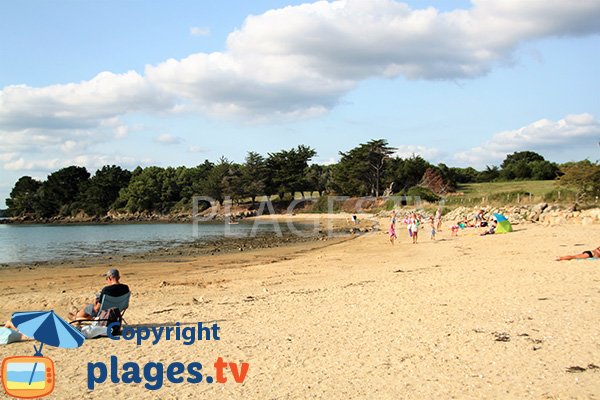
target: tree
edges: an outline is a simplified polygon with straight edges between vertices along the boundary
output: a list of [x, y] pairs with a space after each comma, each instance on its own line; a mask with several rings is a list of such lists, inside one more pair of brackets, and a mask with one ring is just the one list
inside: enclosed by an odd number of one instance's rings
[[257, 153], [252, 151], [247, 154], [242, 172], [242, 184], [245, 190], [246, 195], [250, 197], [253, 205], [255, 204], [255, 200], [257, 196], [265, 194], [266, 185], [267, 185], [268, 174], [267, 165], [264, 157]]
[[295, 192], [300, 191], [304, 197], [303, 191], [307, 188], [307, 182], [305, 178], [305, 174], [308, 167], [308, 163], [316, 154], [315, 150], [307, 146], [299, 145], [298, 147], [288, 150], [284, 150], [274, 153], [269, 153], [266, 163], [269, 171], [266, 188], [268, 192], [276, 192], [282, 200], [286, 193], [290, 193], [293, 198]]
[[536, 180], [552, 179], [556, 178], [558, 171], [558, 166], [554, 163], [545, 160], [543, 156], [531, 151], [523, 151], [521, 152], [516, 152], [506, 157], [501, 166], [500, 176], [502, 179], [509, 180], [538, 179]]
[[207, 177], [205, 189], [205, 195], [213, 198], [221, 205], [223, 205], [225, 194], [224, 181], [229, 172], [232, 163], [229, 160], [222, 156], [217, 163], [211, 170]]
[[450, 184], [444, 180], [441, 173], [437, 170], [433, 168], [428, 168], [425, 172], [418, 186], [424, 188], [429, 189], [433, 193], [437, 195], [442, 194], [446, 194], [452, 189]]
[[26, 214], [31, 214], [35, 212], [36, 193], [42, 183], [28, 176], [22, 176], [15, 184], [10, 194], [10, 197], [6, 201], [8, 208], [8, 214], [12, 216], [22, 216]]
[[384, 182], [383, 182], [390, 157], [394, 149], [388, 146], [388, 142], [382, 138], [378, 140], [372, 140], [356, 147], [345, 153], [340, 151], [341, 159], [334, 169], [334, 179], [336, 188], [340, 193], [350, 195], [372, 195], [379, 196]]
[[397, 158], [391, 163], [394, 167], [392, 173], [392, 178], [398, 191], [405, 191], [409, 188], [418, 185], [422, 178], [428, 168], [432, 168], [433, 166], [419, 155], [413, 155], [409, 158], [405, 159]]
[[530, 151], [522, 151], [520, 152], [515, 152], [507, 156], [501, 165], [501, 168], [504, 169], [511, 165], [519, 162], [523, 162], [528, 163], [534, 161], [545, 161], [544, 157], [537, 153]]
[[222, 180], [223, 195], [230, 197], [233, 200], [239, 203], [242, 198], [246, 196], [246, 192], [245, 188], [243, 184], [243, 167], [239, 164], [231, 163]]
[[317, 191], [321, 197], [327, 190], [330, 183], [331, 175], [331, 168], [332, 167], [314, 164], [308, 168], [306, 175], [306, 180], [308, 184], [310, 192]]
[[119, 196], [120, 190], [128, 186], [130, 180], [132, 175], [130, 171], [125, 170], [118, 166], [105, 166], [96, 171], [95, 175], [90, 179], [89, 184], [81, 196], [81, 204], [84, 211], [89, 215], [104, 215], [108, 211]]
[[559, 185], [574, 189], [576, 193], [576, 198], [575, 203], [576, 205], [588, 197], [600, 195], [600, 165], [597, 163], [593, 163], [588, 160], [583, 160], [583, 161], [567, 163], [561, 166], [561, 170], [564, 174], [559, 178]]
[[59, 170], [49, 175], [47, 179], [37, 191], [37, 200], [34, 207], [37, 215], [43, 217], [50, 217], [58, 215], [68, 215], [73, 213], [79, 206], [78, 201], [81, 194], [87, 186], [90, 174], [84, 167], [70, 166]]
[[490, 182], [495, 180], [500, 177], [500, 172], [498, 167], [496, 166], [491, 166], [487, 165], [485, 170], [481, 171], [478, 175], [477, 178], [477, 182]]
[[118, 202], [121, 204], [125, 204], [125, 208], [130, 212], [157, 211], [161, 206], [161, 201], [162, 181], [160, 175], [163, 169], [156, 166], [152, 166], [143, 169], [138, 166], [133, 172], [128, 186], [120, 191]]

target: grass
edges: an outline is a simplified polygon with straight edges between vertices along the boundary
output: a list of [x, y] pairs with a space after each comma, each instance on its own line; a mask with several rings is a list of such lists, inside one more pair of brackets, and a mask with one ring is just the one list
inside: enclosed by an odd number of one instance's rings
[[458, 185], [457, 192], [463, 192], [465, 198], [486, 197], [496, 194], [520, 191], [530, 193], [534, 196], [541, 197], [554, 190], [557, 189], [556, 181], [552, 180], [548, 180], [544, 181], [522, 181], [500, 182], [474, 183]]
[[[528, 204], [532, 204], [544, 201], [549, 194], [554, 192], [556, 198], [557, 191], [569, 192], [558, 187], [555, 180], [548, 180], [544, 181], [521, 181], [499, 182], [476, 183], [464, 184], [458, 186], [457, 191], [458, 195], [446, 197], [446, 204], [451, 205], [455, 205], [474, 206], [479, 204], [485, 205]], [[568, 201], [568, 196], [562, 196], [564, 201]]]

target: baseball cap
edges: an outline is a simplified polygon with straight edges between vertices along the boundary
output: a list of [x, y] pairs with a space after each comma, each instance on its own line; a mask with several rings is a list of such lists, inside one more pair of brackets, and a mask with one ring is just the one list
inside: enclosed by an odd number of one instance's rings
[[108, 277], [112, 277], [119, 278], [120, 276], [119, 271], [116, 269], [109, 269], [105, 275], [103, 276]]

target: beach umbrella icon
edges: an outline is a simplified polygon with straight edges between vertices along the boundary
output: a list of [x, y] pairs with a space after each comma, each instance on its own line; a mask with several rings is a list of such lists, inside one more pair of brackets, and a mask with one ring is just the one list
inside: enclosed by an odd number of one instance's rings
[[[11, 320], [15, 327], [22, 333], [27, 336], [35, 339], [41, 343], [39, 350], [34, 344], [35, 353], [34, 357], [43, 357], [42, 350], [44, 343], [53, 347], [68, 348], [76, 348], [81, 346], [86, 338], [75, 328], [69, 324], [52, 311], [41, 311], [39, 312], [19, 312], [13, 313]], [[34, 363], [33, 370], [31, 374], [30, 382], [34, 375], [37, 363]]]
[[497, 226], [495, 232], [496, 233], [504, 233], [511, 232], [513, 231], [511, 223], [508, 220], [504, 215], [496, 213], [493, 214], [493, 215], [497, 222]]

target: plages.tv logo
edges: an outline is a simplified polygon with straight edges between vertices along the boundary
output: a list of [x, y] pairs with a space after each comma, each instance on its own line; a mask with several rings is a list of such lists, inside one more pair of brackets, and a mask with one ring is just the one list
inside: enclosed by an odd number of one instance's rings
[[35, 352], [33, 356], [13, 356], [3, 359], [1, 370], [2, 384], [6, 395], [18, 398], [30, 399], [44, 397], [53, 392], [55, 385], [55, 372], [53, 360], [43, 356], [42, 351], [44, 344], [62, 348], [76, 348], [81, 346], [85, 340], [84, 336], [76, 329], [70, 325], [52, 311], [41, 311], [39, 312], [28, 312], [14, 313], [10, 322], [23, 334], [40, 342], [39, 348], [34, 345]]

